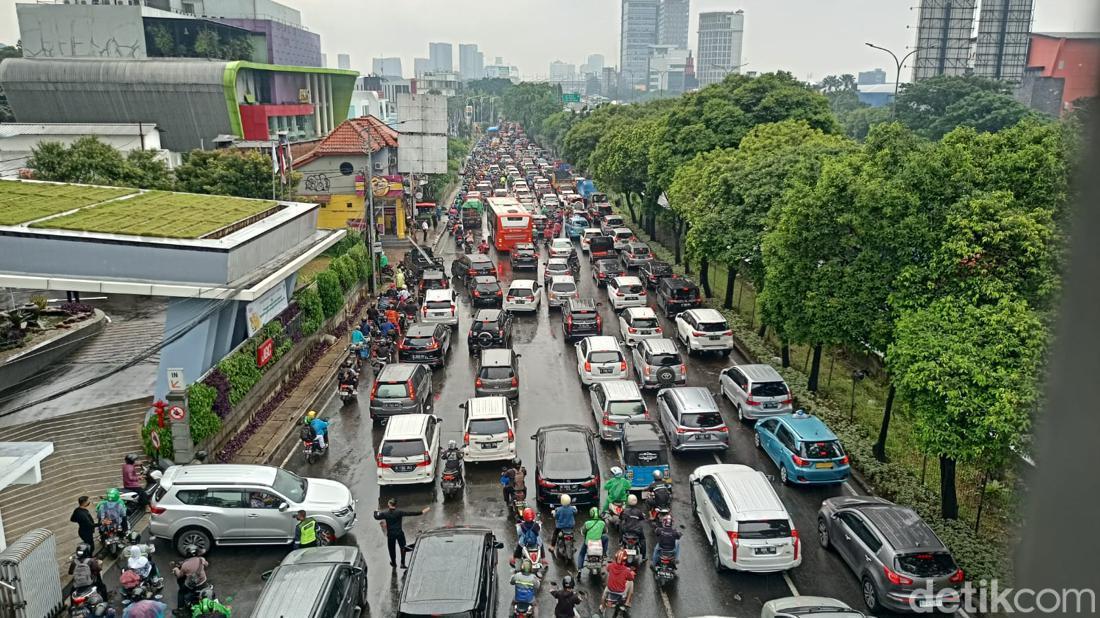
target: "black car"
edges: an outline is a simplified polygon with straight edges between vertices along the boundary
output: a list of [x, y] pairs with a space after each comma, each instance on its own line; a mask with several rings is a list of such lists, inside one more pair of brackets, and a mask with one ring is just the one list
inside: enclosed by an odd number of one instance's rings
[[589, 256], [591, 260], [613, 257], [614, 251], [614, 238], [606, 235], [592, 237], [589, 241]]
[[507, 348], [511, 346], [512, 336], [512, 323], [510, 315], [500, 309], [482, 309], [477, 312], [472, 320], [467, 342], [468, 349], [471, 354], [481, 349], [488, 348]]
[[657, 308], [664, 313], [665, 317], [670, 317], [682, 311], [702, 306], [702, 297], [698, 287], [687, 278], [678, 277], [661, 279], [657, 286], [656, 295]]
[[495, 276], [485, 275], [475, 277], [467, 283], [467, 289], [471, 305], [476, 307], [483, 306], [490, 306], [501, 307], [503, 299], [503, 291], [500, 283]]
[[452, 278], [461, 281], [463, 285], [467, 285], [472, 278], [484, 275], [496, 275], [496, 266], [488, 255], [477, 253], [473, 254], [459, 254], [453, 261], [451, 267]]
[[655, 289], [661, 280], [665, 278], [676, 277], [671, 265], [667, 262], [659, 260], [651, 260], [638, 266], [638, 275], [643, 281], [647, 288], [651, 289]]
[[423, 297], [425, 291], [435, 289], [450, 289], [450, 282], [444, 271], [440, 268], [432, 268], [423, 271], [417, 285], [419, 296]]
[[518, 243], [511, 249], [509, 258], [511, 266], [513, 270], [526, 269], [537, 269], [539, 261], [538, 253], [534, 245], [530, 243]]
[[419, 618], [427, 616], [451, 616], [469, 618], [494, 618], [497, 614], [497, 551], [504, 546], [488, 528], [456, 526], [422, 532], [416, 541], [408, 569], [405, 573], [397, 614], [397, 618]]
[[444, 367], [451, 344], [451, 330], [448, 326], [441, 324], [411, 324], [398, 345], [398, 362], [407, 363], [424, 363], [434, 367]]
[[600, 476], [596, 458], [596, 452], [593, 432], [585, 426], [572, 424], [555, 424], [541, 427], [532, 437], [536, 442], [536, 466], [535, 473], [536, 501], [538, 505], [555, 506], [559, 503], [561, 494], [569, 494], [574, 505], [598, 504], [600, 493]]
[[565, 340], [569, 341], [583, 337], [602, 334], [602, 319], [598, 312], [599, 304], [591, 299], [567, 299], [562, 308], [562, 330]]
[[288, 554], [278, 567], [263, 574], [265, 585], [256, 603], [254, 616], [296, 616], [304, 618], [322, 618], [330, 616], [356, 616], [364, 612], [368, 604], [367, 563], [364, 555], [356, 546], [331, 546], [297, 549]]
[[618, 260], [612, 259], [599, 259], [592, 264], [592, 274], [593, 280], [598, 287], [606, 287], [607, 281], [614, 277], [625, 276], [626, 272], [622, 267]]
[[418, 249], [414, 248], [406, 252], [402, 260], [403, 265], [413, 279], [419, 279], [423, 271], [429, 269], [438, 269], [443, 267], [443, 259], [435, 257], [430, 248], [425, 246]]

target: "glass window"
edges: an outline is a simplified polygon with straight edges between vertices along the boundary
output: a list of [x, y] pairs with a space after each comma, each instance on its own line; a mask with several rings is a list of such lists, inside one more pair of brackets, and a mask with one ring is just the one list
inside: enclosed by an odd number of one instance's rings
[[778, 424], [778, 421], [774, 419], [767, 419], [761, 423], [762, 427], [768, 431], [774, 433]]
[[307, 489], [307, 481], [296, 475], [283, 469], [277, 469], [276, 474], [272, 489], [277, 493], [296, 503], [302, 502], [305, 497]]
[[269, 492], [257, 490], [248, 490], [248, 507], [256, 509], [277, 509], [283, 501], [282, 499]]
[[243, 492], [240, 490], [211, 489], [206, 491], [201, 503], [202, 506], [206, 506], [218, 508], [243, 508], [245, 504]]
[[706, 494], [716, 513], [724, 519], [730, 518], [730, 512], [723, 495], [716, 482], [712, 476], [706, 476], [702, 479], [701, 484]]
[[656, 353], [649, 355], [649, 364], [657, 366], [675, 366], [681, 364], [681, 359], [678, 353]]
[[704, 413], [686, 413], [681, 415], [680, 420], [680, 425], [691, 428], [708, 428], [721, 426], [724, 422], [721, 416], [718, 412], [706, 412]]
[[176, 492], [176, 499], [180, 501], [181, 503], [189, 505], [201, 505], [206, 492], [203, 490], [180, 490]]
[[718, 322], [701, 322], [695, 327], [699, 330], [703, 332], [716, 333], [728, 330], [728, 325], [723, 321]]
[[790, 452], [795, 453], [799, 452], [799, 449], [790, 431], [784, 426], [780, 426], [776, 432], [776, 437]]
[[399, 383], [386, 383], [378, 384], [375, 394], [375, 397], [379, 399], [401, 399], [407, 397], [407, 386], [405, 382]]
[[422, 439], [411, 439], [409, 440], [387, 440], [381, 445], [380, 454], [384, 457], [410, 457], [422, 455], [426, 449]]
[[805, 442], [801, 443], [801, 451], [803, 456], [812, 459], [834, 459], [843, 457], [843, 451], [837, 441], [818, 441], [814, 442]]
[[506, 433], [509, 428], [507, 420], [503, 418], [497, 418], [493, 419], [475, 419], [470, 421], [467, 430], [470, 434], [484, 435]]
[[499, 380], [509, 379], [514, 376], [511, 367], [482, 367], [480, 373], [480, 377], [484, 379]]
[[951, 555], [945, 552], [930, 552], [926, 553], [907, 554], [898, 556], [896, 562], [899, 570], [922, 577], [935, 577], [953, 573], [957, 567]]
[[336, 573], [322, 612], [321, 614], [322, 618], [338, 618], [343, 615], [341, 610], [344, 604], [345, 597], [347, 597], [351, 580], [352, 580], [350, 567], [346, 566], [340, 566]]
[[589, 361], [595, 364], [612, 363], [616, 363], [622, 360], [621, 354], [617, 351], [613, 350], [609, 350], [605, 351], [595, 351], [590, 353], [589, 357]]
[[851, 513], [842, 513], [838, 516], [844, 524], [873, 552], [877, 552], [882, 545], [882, 543], [877, 537], [866, 525], [859, 517]]
[[788, 389], [784, 382], [765, 382], [752, 385], [752, 395], [758, 397], [779, 397], [788, 395]]
[[646, 410], [644, 401], [617, 401], [611, 402], [608, 408], [609, 413], [613, 415], [627, 415], [632, 416], [645, 414]]
[[791, 536], [791, 529], [789, 520], [763, 520], [761, 521], [743, 521], [738, 524], [738, 533], [741, 538], [748, 539], [764, 539], [785, 538]]

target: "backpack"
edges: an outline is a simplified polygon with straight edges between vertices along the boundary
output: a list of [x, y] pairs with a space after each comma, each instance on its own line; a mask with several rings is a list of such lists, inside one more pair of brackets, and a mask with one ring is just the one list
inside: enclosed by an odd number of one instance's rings
[[74, 567], [72, 585], [76, 589], [94, 586], [95, 583], [90, 564], [92, 560], [87, 558], [82, 561], [77, 560]]
[[536, 531], [534, 525], [530, 526], [521, 526], [521, 535], [520, 539], [524, 547], [535, 547], [538, 543], [538, 534]]
[[312, 441], [316, 439], [316, 434], [312, 426], [308, 424], [305, 424], [300, 431], [300, 438], [304, 441]]
[[120, 586], [124, 589], [131, 589], [139, 585], [142, 580], [141, 576], [135, 571], [127, 569], [120, 574]]

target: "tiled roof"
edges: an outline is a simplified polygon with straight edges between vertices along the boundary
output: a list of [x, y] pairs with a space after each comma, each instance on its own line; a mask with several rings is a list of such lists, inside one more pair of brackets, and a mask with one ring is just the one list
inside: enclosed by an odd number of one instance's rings
[[346, 120], [320, 141], [314, 150], [294, 163], [299, 166], [324, 156], [335, 155], [363, 155], [368, 149], [372, 153], [377, 152], [384, 148], [395, 148], [398, 144], [398, 133], [373, 116], [366, 116]]

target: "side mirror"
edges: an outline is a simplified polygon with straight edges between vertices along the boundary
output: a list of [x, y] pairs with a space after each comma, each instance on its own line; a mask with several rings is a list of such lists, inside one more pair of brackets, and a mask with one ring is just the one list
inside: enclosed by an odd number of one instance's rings
[[535, 440], [537, 439], [537, 435], [532, 435], [531, 434], [530, 439]]
[[279, 512], [286, 512], [289, 508], [289, 504], [285, 502], [281, 502], [278, 508]]
[[467, 403], [465, 402], [464, 403], [460, 403], [457, 407], [461, 409], [466, 409], [467, 405]]
[[271, 576], [273, 574], [273, 570], [269, 570], [262, 573], [261, 578], [263, 581], [267, 581]]
[[500, 549], [504, 548], [504, 544], [502, 542], [498, 541], [494, 541], [494, 545], [493, 543], [494, 548], [499, 550]]

